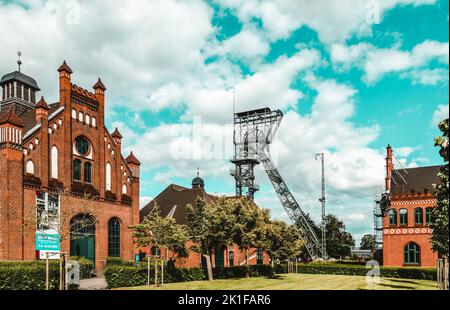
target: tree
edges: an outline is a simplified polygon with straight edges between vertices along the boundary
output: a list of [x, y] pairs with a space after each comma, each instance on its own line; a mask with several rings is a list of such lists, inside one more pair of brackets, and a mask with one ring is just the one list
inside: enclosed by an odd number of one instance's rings
[[270, 215], [269, 211], [258, 207], [255, 203], [246, 198], [242, 198], [234, 201], [232, 207], [234, 218], [232, 239], [234, 243], [238, 245], [240, 249], [244, 250], [245, 254], [246, 264], [247, 268], [249, 264], [249, 249], [251, 248], [268, 249], [268, 241], [266, 237], [270, 222]]
[[376, 236], [371, 234], [367, 234], [363, 236], [360, 243], [360, 249], [363, 250], [369, 250], [373, 251], [375, 250]]
[[[133, 239], [137, 246], [146, 247], [153, 246], [157, 248], [163, 247], [173, 252], [175, 255], [184, 257], [187, 256], [187, 244], [188, 240], [187, 229], [185, 225], [180, 225], [176, 223], [175, 219], [166, 217], [161, 217], [158, 207], [156, 206], [154, 211], [149, 214], [143, 221], [143, 222], [133, 227]], [[158, 286], [158, 277], [157, 273], [158, 267], [158, 260], [155, 258], [155, 285]], [[163, 282], [163, 274], [161, 278]]]
[[435, 139], [435, 146], [439, 146], [440, 148], [439, 152], [445, 163], [438, 175], [442, 183], [433, 185], [437, 201], [437, 205], [433, 211], [432, 222], [431, 226], [432, 232], [431, 241], [433, 250], [443, 256], [448, 257], [449, 253], [449, 176], [449, 119], [446, 119], [439, 124], [439, 128], [443, 134]]
[[219, 250], [233, 243], [233, 233], [235, 222], [235, 217], [233, 213], [233, 205], [231, 200], [221, 196], [217, 201], [206, 201], [202, 199], [198, 199], [194, 205], [187, 205], [187, 218], [188, 222], [187, 226], [190, 240], [195, 244], [190, 248], [205, 257], [207, 265], [208, 278], [209, 282], [213, 280], [211, 256], [215, 250]]
[[344, 222], [338, 218], [334, 215], [328, 214], [325, 219], [326, 223], [327, 252], [330, 257], [341, 258], [346, 256], [350, 256], [351, 249], [355, 244], [354, 240], [350, 233], [346, 232]]
[[268, 246], [267, 250], [271, 256], [272, 266], [275, 260], [281, 261], [290, 260], [298, 257], [302, 250], [304, 245], [299, 232], [297, 228], [293, 225], [287, 225], [284, 221], [274, 220], [269, 223], [269, 227], [266, 235]]

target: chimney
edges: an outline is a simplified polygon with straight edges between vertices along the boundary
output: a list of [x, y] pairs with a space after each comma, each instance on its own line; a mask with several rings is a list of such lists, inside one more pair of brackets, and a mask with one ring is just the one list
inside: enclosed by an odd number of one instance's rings
[[392, 148], [389, 144], [387, 147], [386, 165], [386, 169], [385, 188], [386, 192], [389, 193], [391, 192], [391, 179], [392, 177], [393, 163]]

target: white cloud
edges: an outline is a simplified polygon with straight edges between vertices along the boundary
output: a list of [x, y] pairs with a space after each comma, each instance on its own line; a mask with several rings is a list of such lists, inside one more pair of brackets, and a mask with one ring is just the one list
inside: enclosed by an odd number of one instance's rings
[[131, 106], [146, 106], [153, 89], [170, 82], [181, 82], [188, 76], [194, 75], [203, 68], [203, 58], [201, 50], [214, 32], [211, 22], [213, 10], [201, 0], [170, 0], [136, 1], [110, 0], [107, 5], [102, 1], [80, 1], [80, 10], [79, 23], [67, 23], [66, 20], [71, 8], [66, 1], [36, 1], [30, 3], [25, 1], [23, 5], [12, 3], [0, 6], [0, 35], [5, 43], [0, 51], [0, 72], [9, 72], [15, 69], [16, 51], [19, 45], [23, 53], [22, 71], [34, 77], [43, 91], [41, 93], [53, 102], [57, 100], [57, 68], [65, 58], [74, 71], [73, 80], [89, 90], [100, 74], [108, 89], [107, 94], [108, 109], [112, 104], [124, 104], [122, 98], [126, 98], [125, 104]]
[[[240, 20], [247, 24], [252, 23], [255, 18], [260, 19], [264, 29], [272, 40], [285, 39], [295, 30], [304, 25], [318, 32], [319, 38], [326, 43], [341, 42], [354, 35], [366, 35], [371, 33], [371, 27], [368, 18], [371, 12], [368, 1], [352, 0], [340, 1], [342, 0], [317, 0], [313, 1], [305, 0], [275, 0], [270, 2], [259, 0], [214, 0], [224, 7], [231, 8], [235, 10]], [[414, 5], [414, 6], [435, 4], [437, 0], [383, 0], [375, 3], [379, 4], [379, 14], [381, 18], [389, 10], [399, 5]]]
[[432, 121], [432, 126], [436, 126], [443, 120], [449, 118], [449, 105], [447, 104], [443, 104], [439, 105], [433, 114]]
[[448, 67], [449, 59], [449, 42], [440, 42], [427, 40], [417, 45], [410, 51], [400, 50], [398, 46], [390, 48], [378, 48], [366, 43], [360, 43], [356, 45], [346, 46], [342, 44], [333, 44], [331, 47], [331, 58], [334, 65], [338, 68], [343, 69], [347, 69], [353, 66], [361, 68], [365, 74], [364, 79], [367, 83], [372, 84], [378, 81], [384, 76], [391, 73], [398, 73], [403, 78], [410, 78], [415, 84], [435, 85], [438, 83], [448, 81], [448, 69], [441, 68], [431, 69], [424, 68], [432, 62], [437, 62], [439, 65]]

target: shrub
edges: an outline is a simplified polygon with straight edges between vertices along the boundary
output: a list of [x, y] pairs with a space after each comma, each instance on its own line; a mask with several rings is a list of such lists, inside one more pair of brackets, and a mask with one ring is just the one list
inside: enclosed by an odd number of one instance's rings
[[[0, 290], [45, 290], [45, 272], [46, 274], [45, 264], [37, 261], [33, 262], [24, 261], [26, 262], [1, 262], [0, 267]], [[53, 290], [59, 288], [59, 262], [55, 262], [51, 261], [49, 265], [49, 289]]]
[[[342, 275], [365, 276], [369, 270], [365, 265], [359, 265], [316, 262], [318, 263], [300, 264], [297, 265], [297, 272], [307, 274], [325, 274]], [[436, 280], [436, 268], [396, 267], [388, 267], [380, 266], [380, 277], [416, 279]], [[287, 265], [278, 265], [274, 268], [276, 273], [287, 273]]]

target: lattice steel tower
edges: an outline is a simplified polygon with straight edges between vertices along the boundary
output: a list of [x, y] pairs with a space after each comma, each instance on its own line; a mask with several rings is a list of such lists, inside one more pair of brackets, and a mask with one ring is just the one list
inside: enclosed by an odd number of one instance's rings
[[235, 178], [236, 186], [236, 196], [246, 195], [253, 200], [255, 192], [259, 190], [259, 186], [255, 182], [255, 178], [254, 169], [257, 164], [262, 164], [283, 206], [291, 220], [297, 227], [308, 251], [313, 260], [320, 257], [325, 258], [326, 254], [323, 252], [321, 243], [302, 210], [287, 186], [278, 170], [271, 161], [269, 147], [272, 142], [282, 120], [283, 114], [280, 110], [272, 111], [268, 108], [236, 113], [234, 115], [234, 135], [235, 155], [232, 161], [236, 168], [231, 170], [231, 175]]

